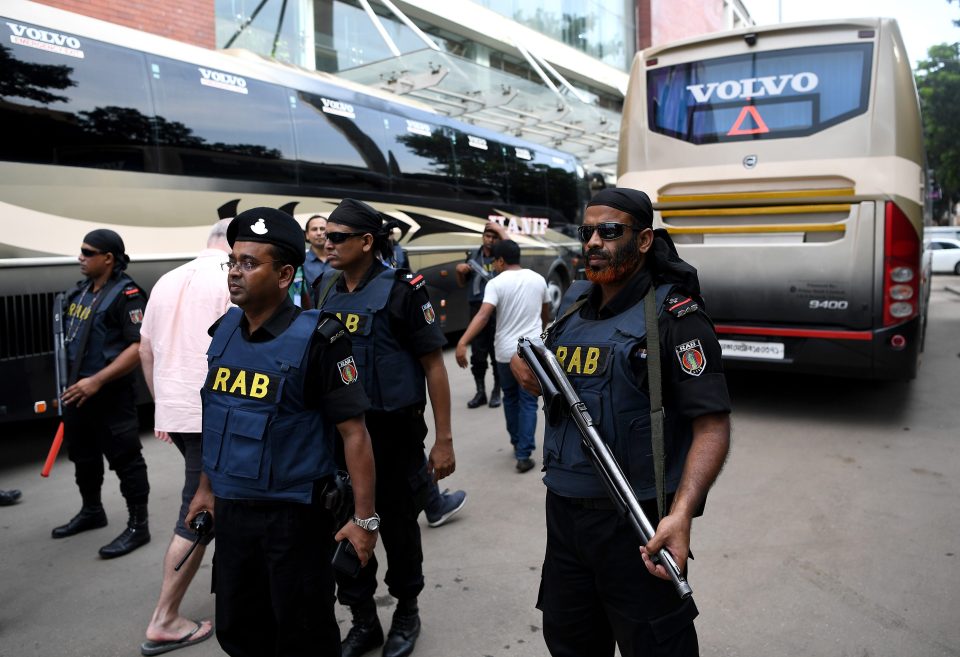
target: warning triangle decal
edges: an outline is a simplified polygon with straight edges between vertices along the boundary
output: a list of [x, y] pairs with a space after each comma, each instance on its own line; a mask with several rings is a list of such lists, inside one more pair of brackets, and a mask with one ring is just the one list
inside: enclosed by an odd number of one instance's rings
[[[751, 104], [743, 107], [733, 126], [727, 134], [727, 136], [733, 136], [757, 134], [768, 133], [770, 130], [762, 118], [757, 108]], [[748, 115], [751, 117], [756, 127], [750, 128], [743, 128], [742, 126]]]

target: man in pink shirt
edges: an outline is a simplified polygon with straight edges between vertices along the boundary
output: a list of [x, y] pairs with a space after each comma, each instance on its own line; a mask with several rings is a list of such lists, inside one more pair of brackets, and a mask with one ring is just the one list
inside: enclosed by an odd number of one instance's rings
[[175, 444], [185, 458], [185, 476], [180, 513], [171, 542], [164, 558], [162, 587], [158, 603], [146, 631], [147, 641], [140, 646], [143, 655], [155, 655], [203, 641], [213, 635], [212, 621], [207, 620], [198, 622], [180, 616], [179, 606], [202, 560], [205, 546], [213, 536], [209, 534], [177, 573], [174, 568], [187, 552], [194, 537], [184, 524], [185, 515], [198, 485], [201, 468], [201, 437], [202, 427], [200, 394], [208, 369], [206, 352], [211, 340], [207, 329], [231, 307], [226, 272], [221, 268], [230, 251], [225, 232], [232, 219], [224, 219], [215, 224], [209, 235], [207, 246], [196, 258], [162, 276], [154, 287], [145, 312], [141, 330], [140, 357], [145, 378], [155, 401], [155, 434], [158, 439]]

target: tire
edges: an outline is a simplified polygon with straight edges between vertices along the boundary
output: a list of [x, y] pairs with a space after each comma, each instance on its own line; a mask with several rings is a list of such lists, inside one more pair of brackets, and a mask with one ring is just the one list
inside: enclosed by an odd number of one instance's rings
[[958, 261], [955, 266], [954, 269], [954, 274], [960, 276], [960, 261]]
[[557, 270], [553, 270], [547, 277], [547, 288], [550, 306], [551, 317], [555, 318], [561, 302], [564, 293], [569, 285], [561, 272]]

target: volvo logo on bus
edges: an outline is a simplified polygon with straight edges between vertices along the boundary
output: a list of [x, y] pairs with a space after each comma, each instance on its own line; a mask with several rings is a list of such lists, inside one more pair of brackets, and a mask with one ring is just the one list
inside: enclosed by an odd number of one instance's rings
[[84, 54], [81, 49], [81, 41], [75, 37], [27, 26], [12, 22], [6, 22], [13, 34], [10, 36], [11, 42], [15, 44], [66, 55], [78, 58], [83, 58]]
[[323, 112], [352, 119], [356, 118], [354, 107], [347, 103], [322, 97], [321, 99]]
[[757, 165], [758, 161], [757, 155], [749, 155], [744, 157], [742, 162], [744, 167], [747, 169], [753, 169]]
[[788, 86], [794, 91], [800, 93], [805, 93], [816, 89], [819, 83], [819, 77], [814, 72], [802, 72], [777, 76], [768, 76], [692, 85], [686, 87], [697, 103], [709, 102], [714, 93], [722, 100], [747, 99], [768, 96], [780, 96]]
[[238, 93], [247, 94], [248, 92], [246, 80], [242, 77], [202, 67], [197, 67], [201, 74], [200, 82], [202, 85], [229, 91]]

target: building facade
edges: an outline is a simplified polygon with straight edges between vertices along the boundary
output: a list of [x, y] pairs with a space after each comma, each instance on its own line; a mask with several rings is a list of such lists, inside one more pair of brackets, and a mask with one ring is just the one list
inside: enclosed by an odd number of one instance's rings
[[630, 65], [637, 50], [683, 38], [753, 24], [741, 0], [544, 0], [534, 3], [516, 0], [202, 0], [186, 3], [169, 0], [127, 0], [122, 4], [105, 0], [39, 0], [45, 4], [208, 48], [241, 48], [307, 69], [324, 71], [428, 103], [438, 111], [495, 130], [511, 133], [579, 155], [587, 167], [611, 175], [615, 166], [620, 113]]

